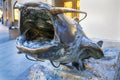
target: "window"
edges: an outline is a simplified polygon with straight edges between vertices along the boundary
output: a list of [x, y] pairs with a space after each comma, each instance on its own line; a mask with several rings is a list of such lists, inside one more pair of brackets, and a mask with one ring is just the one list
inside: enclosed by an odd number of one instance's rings
[[18, 12], [19, 10], [16, 8], [14, 10], [14, 20], [17, 21], [18, 21], [19, 18], [18, 15], [19, 17]]
[[[64, 7], [63, 5], [63, 7], [69, 8], [78, 9], [79, 11], [80, 7], [80, 0], [63, 0]], [[66, 13], [66, 15], [68, 15], [70, 17], [78, 17], [79, 19], [79, 13]]]
[[14, 16], [14, 21], [18, 21], [19, 17], [18, 13], [19, 9], [16, 7], [15, 6], [17, 2], [18, 1], [16, 1], [13, 6], [14, 14], [13, 12]]

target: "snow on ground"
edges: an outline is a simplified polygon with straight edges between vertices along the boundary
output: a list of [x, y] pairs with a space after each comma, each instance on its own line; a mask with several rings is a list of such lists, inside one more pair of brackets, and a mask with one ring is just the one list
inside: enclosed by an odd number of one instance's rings
[[119, 50], [115, 48], [105, 48], [103, 49], [105, 57], [102, 59], [96, 60], [92, 58], [88, 59], [87, 62], [88, 70], [90, 70], [94, 75], [93, 79], [91, 80], [97, 80], [95, 79], [100, 80], [114, 80], [114, 78], [117, 67], [118, 58], [120, 54], [120, 50]]
[[42, 63], [40, 62], [31, 67], [30, 73], [28, 77], [29, 80], [114, 80], [114, 77], [116, 72], [118, 60], [118, 57], [120, 57], [120, 50], [119, 50], [115, 48], [103, 48], [104, 53], [105, 57], [101, 59], [92, 59], [94, 58], [86, 59], [85, 63], [86, 69], [86, 70], [81, 72], [74, 69], [69, 68], [65, 66], [61, 66], [60, 68], [56, 68], [52, 67], [50, 63], [49, 62], [49, 61], [42, 62]]

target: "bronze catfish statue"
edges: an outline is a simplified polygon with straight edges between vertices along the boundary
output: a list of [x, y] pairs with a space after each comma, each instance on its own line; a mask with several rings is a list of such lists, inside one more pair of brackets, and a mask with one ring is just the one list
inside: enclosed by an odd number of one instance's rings
[[[65, 65], [71, 63], [72, 63], [72, 66], [79, 70], [84, 70], [84, 59], [87, 59], [91, 57], [98, 59], [102, 58], [104, 56], [103, 52], [98, 44], [93, 43], [85, 34], [82, 29], [80, 25], [79, 26], [79, 21], [76, 21], [71, 18], [67, 17], [64, 13], [71, 12], [77, 13], [81, 13], [86, 14], [86, 13], [79, 10], [52, 6], [42, 2], [36, 3], [29, 3], [31, 2], [19, 5], [20, 15], [20, 30], [21, 34], [20, 35], [17, 39], [16, 42], [16, 46], [19, 50], [21, 52], [27, 54], [25, 55], [29, 55], [38, 60], [50, 60], [50, 61], [54, 67], [59, 67], [60, 64]], [[58, 65], [54, 64], [56, 63], [60, 63]], [[102, 43], [102, 40], [101, 42], [98, 43]]]

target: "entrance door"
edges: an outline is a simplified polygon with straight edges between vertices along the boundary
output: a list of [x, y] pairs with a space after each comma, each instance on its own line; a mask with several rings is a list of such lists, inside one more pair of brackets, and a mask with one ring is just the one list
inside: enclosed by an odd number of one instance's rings
[[[62, 7], [69, 8], [78, 9], [79, 11], [80, 7], [80, 0], [63, 0], [63, 4], [64, 6]], [[67, 13], [65, 14], [72, 18], [75, 17], [79, 18], [79, 13]]]

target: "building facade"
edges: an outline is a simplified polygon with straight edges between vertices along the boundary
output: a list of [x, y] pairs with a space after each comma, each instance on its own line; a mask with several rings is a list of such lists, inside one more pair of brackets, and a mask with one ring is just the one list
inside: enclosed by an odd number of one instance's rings
[[[80, 0], [3, 0], [2, 4], [3, 2], [3, 19], [4, 25], [8, 26], [9, 27], [14, 26], [18, 27], [19, 14], [19, 10], [18, 10], [16, 6], [15, 8], [16, 3], [20, 3], [31, 2], [36, 2], [43, 1], [48, 3], [49, 4], [54, 5], [58, 7], [63, 7], [72, 8], [79, 9], [80, 5], [78, 4], [80, 4]], [[79, 17], [79, 15], [72, 13], [74, 14], [70, 13], [68, 13], [66, 14], [70, 17]]]
[[[83, 28], [86, 34], [92, 38], [100, 38], [105, 39], [120, 40], [120, 21], [119, 23], [120, 19], [120, 1], [118, 0], [109, 0], [103, 1], [89, 0], [91, 1], [81, 0], [82, 1], [78, 0], [0, 0], [2, 3], [0, 2], [0, 6], [2, 4], [3, 6], [3, 17], [4, 25], [7, 25], [9, 27], [13, 26], [17, 26], [18, 28], [19, 12], [17, 8], [15, 8], [15, 6], [16, 2], [21, 3], [23, 3], [29, 1], [36, 1], [34, 2], [44, 1], [50, 4], [60, 7], [65, 7], [78, 9], [85, 10], [88, 14], [88, 16], [85, 21], [84, 21], [80, 23], [84, 28]], [[78, 16], [80, 15], [76, 14], [67, 13], [68, 16], [73, 17], [80, 17]], [[82, 5], [81, 4], [81, 9], [80, 6], [80, 1]]]
[[0, 0], [0, 9], [2, 9], [2, 0]]
[[12, 22], [13, 10], [12, 4], [11, 1], [13, 0], [3, 0], [3, 21], [4, 25], [8, 26], [12, 26]]
[[0, 18], [2, 18], [2, 0], [0, 0]]

